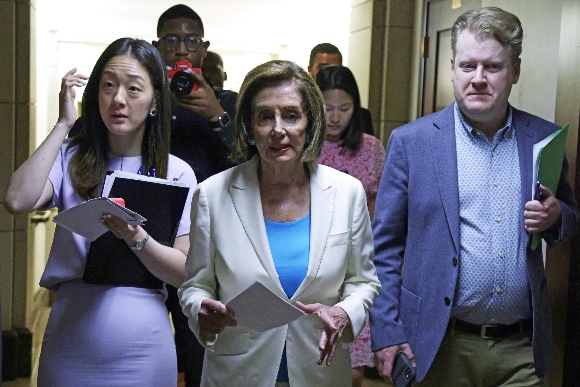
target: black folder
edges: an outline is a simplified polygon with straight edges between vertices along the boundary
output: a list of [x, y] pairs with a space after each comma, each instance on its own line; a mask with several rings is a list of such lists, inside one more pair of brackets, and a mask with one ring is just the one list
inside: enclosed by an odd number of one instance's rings
[[[146, 223], [142, 226], [152, 238], [158, 242], [167, 246], [173, 245], [189, 191], [189, 187], [177, 182], [145, 177], [138, 175], [123, 173], [119, 176], [115, 176], [116, 172], [112, 175], [114, 179], [108, 197], [124, 198], [126, 207], [146, 218]], [[159, 289], [163, 287], [163, 282], [152, 274], [148, 270], [122, 239], [116, 238], [112, 232], [108, 231], [91, 243], [88, 255], [83, 279], [86, 283]]]

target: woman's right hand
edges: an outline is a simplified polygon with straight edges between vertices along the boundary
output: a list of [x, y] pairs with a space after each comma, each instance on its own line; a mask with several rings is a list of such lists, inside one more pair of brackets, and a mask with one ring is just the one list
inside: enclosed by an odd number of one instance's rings
[[75, 122], [77, 117], [76, 109], [74, 103], [76, 95], [76, 91], [73, 87], [82, 87], [87, 84], [88, 76], [81, 74], [76, 74], [76, 68], [72, 68], [62, 79], [61, 88], [59, 95], [59, 115], [58, 122], [71, 129]]
[[76, 67], [63, 76], [59, 98], [59, 119], [54, 128], [30, 157], [13, 173], [7, 188], [4, 200], [4, 205], [11, 214], [25, 214], [33, 211], [48, 203], [54, 194], [53, 185], [48, 179], [52, 167], [65, 138], [76, 121], [76, 110], [74, 106], [74, 99], [76, 94], [74, 87], [81, 87], [86, 85], [88, 77], [80, 74], [76, 74]]
[[219, 301], [210, 299], [203, 299], [198, 314], [198, 323], [200, 334], [205, 340], [210, 342], [215, 341], [216, 335], [220, 333], [228, 326], [233, 327], [237, 326], [237, 322], [234, 318], [235, 314], [232, 310]]

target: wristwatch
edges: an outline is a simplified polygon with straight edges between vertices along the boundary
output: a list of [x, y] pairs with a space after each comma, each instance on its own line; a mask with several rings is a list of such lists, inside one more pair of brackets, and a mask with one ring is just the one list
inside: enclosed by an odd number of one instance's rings
[[132, 246], [130, 246], [130, 249], [134, 251], [141, 251], [145, 246], [150, 237], [147, 233], [143, 240], [139, 240]]
[[223, 112], [218, 118], [219, 119], [215, 122], [209, 122], [211, 128], [217, 128], [219, 127], [224, 128], [231, 123], [232, 120], [227, 112]]

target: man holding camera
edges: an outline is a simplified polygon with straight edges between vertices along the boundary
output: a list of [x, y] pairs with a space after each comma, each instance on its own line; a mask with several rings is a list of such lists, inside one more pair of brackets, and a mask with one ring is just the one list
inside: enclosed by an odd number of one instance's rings
[[191, 92], [180, 92], [173, 88], [176, 101], [172, 106], [171, 139], [171, 153], [189, 163], [193, 169], [199, 182], [232, 166], [227, 158], [233, 142], [233, 120], [235, 116], [237, 93], [230, 91], [214, 91], [211, 84], [202, 75], [192, 70], [201, 68], [203, 60], [207, 53], [210, 42], [203, 39], [204, 33], [203, 23], [198, 14], [186, 5], [178, 4], [168, 9], [160, 16], [157, 27], [158, 40], [151, 43], [159, 49], [166, 66], [174, 67], [178, 61], [187, 60], [191, 65], [192, 69], [187, 71], [194, 77], [196, 85]]
[[[193, 169], [199, 182], [232, 166], [228, 159], [229, 153], [233, 143], [233, 121], [236, 110], [237, 93], [225, 90], [214, 91], [211, 84], [195, 70], [200, 69], [210, 43], [204, 40], [204, 30], [202, 21], [198, 14], [187, 6], [180, 4], [168, 9], [160, 16], [157, 27], [158, 40], [151, 43], [159, 49], [165, 65], [173, 67], [180, 61], [187, 60], [193, 69], [184, 70], [193, 76], [195, 85], [191, 91], [182, 89], [193, 86], [187, 81], [179, 82], [182, 86], [172, 87], [172, 91], [175, 98], [172, 108], [171, 135], [171, 153], [187, 162]], [[204, 350], [188, 327], [188, 322], [180, 307], [175, 288], [168, 285], [168, 297], [166, 305], [171, 314], [175, 332], [175, 338], [179, 371], [185, 373], [185, 382], [188, 387], [200, 385]], [[170, 68], [169, 73], [174, 79], [180, 75]]]

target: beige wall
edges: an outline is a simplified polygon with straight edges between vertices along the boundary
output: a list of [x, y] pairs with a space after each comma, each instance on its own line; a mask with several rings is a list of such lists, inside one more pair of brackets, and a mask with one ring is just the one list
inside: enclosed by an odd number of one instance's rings
[[351, 0], [351, 4], [350, 25], [349, 30], [350, 32], [348, 50], [348, 62], [344, 64], [352, 71], [355, 76], [358, 85], [361, 98], [361, 103], [363, 107], [368, 107], [369, 95], [370, 74], [371, 46], [372, 23], [373, 11], [373, 0]]
[[410, 87], [413, 37], [415, 1], [411, 0], [352, 0], [348, 66], [354, 71], [359, 87], [363, 106], [367, 106], [371, 112], [376, 135], [385, 143], [391, 130], [407, 122], [408, 118], [411, 94]]
[[513, 13], [520, 18], [524, 31], [523, 51], [521, 57], [522, 61], [520, 81], [512, 90], [510, 101], [515, 107], [532, 113], [550, 121], [554, 121], [555, 114], [557, 79], [557, 70], [562, 6], [563, 0], [529, 0], [525, 1], [517, 0], [482, 0], [482, 6], [496, 6]]
[[[0, 134], [3, 140], [0, 144], [0, 194], [3, 198], [8, 179], [14, 168], [27, 158], [34, 143], [30, 130], [34, 123], [34, 109], [35, 97], [31, 91], [30, 75], [34, 68], [34, 59], [31, 55], [31, 20], [35, 15], [34, 2], [9, 0], [0, 0], [0, 84]], [[2, 305], [2, 325], [4, 330], [13, 327], [24, 327], [26, 323], [26, 315], [28, 274], [28, 242], [29, 224], [27, 216], [14, 217], [1, 208], [0, 213], [0, 294]]]
[[[4, 140], [0, 142], [0, 196], [4, 191], [13, 166], [13, 148], [14, 138], [12, 129], [15, 120], [14, 113], [16, 106], [13, 81], [14, 75], [14, 45], [13, 40], [15, 25], [15, 5], [13, 1], [0, 0], [0, 67], [4, 71], [0, 71], [0, 124], [0, 134]], [[13, 260], [12, 256], [14, 231], [14, 218], [1, 208], [0, 211], [0, 259], [0, 299], [2, 303], [2, 321], [4, 330], [11, 326], [11, 308]]]
[[[570, 123], [571, 127], [567, 145], [567, 153], [568, 159], [573, 160], [577, 158], [578, 130], [578, 126], [580, 117], [580, 1], [574, 0], [568, 0], [563, 3], [561, 13], [562, 17], [561, 19], [560, 40], [558, 58], [558, 72], [556, 96], [556, 103], [555, 122], [561, 124]], [[572, 182], [577, 174], [576, 166], [573, 162], [570, 166], [570, 177]]]

